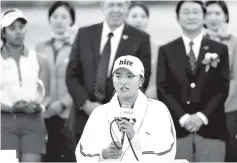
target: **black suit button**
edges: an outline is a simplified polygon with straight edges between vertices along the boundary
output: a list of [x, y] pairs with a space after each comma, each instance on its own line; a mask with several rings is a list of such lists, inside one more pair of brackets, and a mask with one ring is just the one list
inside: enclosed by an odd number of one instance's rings
[[196, 86], [196, 84], [192, 82], [190, 85], [191, 88], [195, 88]]
[[190, 104], [190, 101], [185, 102], [188, 104]]

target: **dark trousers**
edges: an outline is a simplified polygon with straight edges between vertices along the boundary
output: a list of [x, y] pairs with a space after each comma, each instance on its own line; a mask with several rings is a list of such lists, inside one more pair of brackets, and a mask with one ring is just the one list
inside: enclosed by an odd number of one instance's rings
[[226, 148], [226, 144], [223, 140], [205, 138], [195, 133], [192, 133], [185, 137], [177, 139], [177, 144], [176, 159], [185, 159], [190, 162], [224, 162], [225, 158]]
[[76, 142], [75, 138], [65, 125], [65, 120], [60, 118], [59, 116], [54, 116], [48, 119], [45, 119], [45, 124], [47, 129], [48, 135], [48, 139], [46, 147], [46, 154], [44, 157], [44, 162], [76, 162], [75, 152]]
[[237, 136], [236, 138], [237, 134], [237, 111], [232, 112], [226, 113], [227, 126], [229, 131], [229, 135], [227, 143], [227, 152], [226, 161], [229, 162], [237, 162]]

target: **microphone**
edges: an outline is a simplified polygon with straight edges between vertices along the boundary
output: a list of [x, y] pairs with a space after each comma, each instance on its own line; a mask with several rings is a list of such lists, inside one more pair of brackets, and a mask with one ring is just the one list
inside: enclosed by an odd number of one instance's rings
[[130, 104], [128, 102], [124, 102], [121, 106], [121, 108], [120, 115], [121, 119], [127, 119], [125, 120], [130, 121], [133, 117], [132, 118], [133, 114], [133, 110], [131, 108]]
[[[130, 104], [128, 102], [124, 102], [123, 104], [122, 102], [120, 114], [120, 118], [121, 120], [124, 119], [130, 122], [131, 122], [131, 121], [133, 118], [133, 110], [131, 108]], [[121, 144], [123, 145], [124, 142], [125, 132], [122, 132]]]

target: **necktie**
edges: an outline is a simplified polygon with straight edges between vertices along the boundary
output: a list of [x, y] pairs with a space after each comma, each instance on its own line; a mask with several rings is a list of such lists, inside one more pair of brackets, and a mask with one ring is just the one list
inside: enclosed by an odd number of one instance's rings
[[101, 102], [103, 101], [106, 96], [106, 84], [107, 79], [108, 67], [110, 59], [111, 47], [111, 38], [113, 35], [113, 33], [109, 33], [108, 35], [108, 39], [106, 44], [105, 45], [101, 55], [97, 70], [95, 82], [94, 89], [94, 94], [98, 101]]
[[192, 41], [189, 43], [190, 47], [190, 51], [188, 55], [189, 59], [190, 67], [191, 65], [191, 69], [194, 73], [194, 71], [196, 67], [196, 62], [195, 55], [193, 49], [193, 44], [194, 44]]

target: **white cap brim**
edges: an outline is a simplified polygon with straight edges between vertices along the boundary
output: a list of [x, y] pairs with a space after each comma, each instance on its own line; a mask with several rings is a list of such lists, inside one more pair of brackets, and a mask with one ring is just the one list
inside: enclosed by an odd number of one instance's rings
[[12, 23], [18, 19], [21, 19], [26, 22], [23, 23], [27, 23], [27, 19], [26, 18], [22, 12], [18, 10], [13, 10], [15, 11], [10, 12], [5, 15], [4, 14], [1, 18], [0, 24], [2, 28], [10, 26]]
[[145, 75], [129, 67], [125, 66], [119, 66], [121, 67], [117, 67], [117, 68], [113, 70], [112, 74], [114, 74], [117, 70], [121, 69], [125, 69], [129, 70], [132, 74], [136, 76], [139, 75], [143, 76]]

